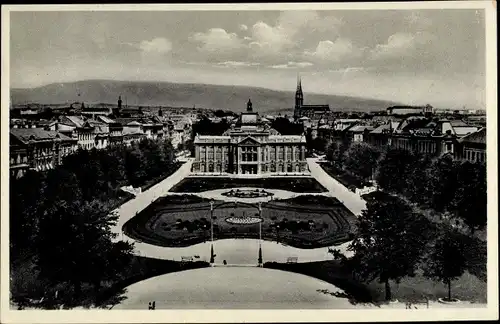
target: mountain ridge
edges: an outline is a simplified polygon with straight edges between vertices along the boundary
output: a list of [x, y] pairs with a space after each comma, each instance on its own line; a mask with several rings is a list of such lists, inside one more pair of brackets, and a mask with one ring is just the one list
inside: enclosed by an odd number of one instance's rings
[[[294, 102], [294, 91], [283, 91], [251, 86], [203, 84], [191, 83], [180, 83], [161, 81], [123, 81], [92, 79], [72, 82], [55, 83], [33, 88], [12, 88], [10, 92], [12, 105], [33, 103], [40, 104], [56, 104], [78, 102], [89, 104], [107, 103], [111, 104], [117, 102], [118, 96], [122, 96], [123, 104], [145, 106], [191, 107], [227, 110], [237, 112], [243, 112], [246, 108], [246, 102], [251, 99], [257, 111], [264, 113], [281, 112], [293, 112]], [[304, 95], [306, 104], [329, 104], [332, 110], [356, 111], [365, 112], [383, 110], [387, 107], [401, 103], [391, 101], [349, 96], [320, 94], [307, 91]]]

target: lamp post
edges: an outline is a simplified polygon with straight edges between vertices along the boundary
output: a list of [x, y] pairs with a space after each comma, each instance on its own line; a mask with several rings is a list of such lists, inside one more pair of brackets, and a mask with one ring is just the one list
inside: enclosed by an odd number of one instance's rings
[[262, 210], [261, 206], [261, 202], [259, 202], [258, 207], [259, 211], [259, 215], [258, 213], [260, 219], [259, 222], [259, 246], [258, 263], [259, 267], [262, 267], [263, 260], [262, 257], [262, 249], [261, 245], [262, 239], [261, 233], [262, 227], [261, 228], [262, 221], [261, 214]]
[[213, 246], [213, 203], [214, 205], [213, 201], [210, 201], [210, 214], [211, 232], [211, 242], [210, 263], [213, 264], [215, 260], [215, 258]]

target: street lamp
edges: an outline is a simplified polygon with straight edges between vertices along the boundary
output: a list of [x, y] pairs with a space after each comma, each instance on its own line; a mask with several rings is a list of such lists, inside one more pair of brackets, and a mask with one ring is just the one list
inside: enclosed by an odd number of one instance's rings
[[259, 267], [262, 267], [263, 260], [262, 257], [262, 246], [261, 248], [262, 238], [261, 234], [262, 228], [261, 226], [262, 222], [261, 212], [262, 212], [261, 202], [259, 202], [258, 205], [259, 213], [258, 215], [260, 219], [259, 222], [259, 246], [258, 263]]
[[210, 202], [210, 214], [211, 232], [211, 240], [210, 263], [213, 264], [215, 260], [215, 256], [213, 246], [213, 205], [214, 203], [212, 199]]

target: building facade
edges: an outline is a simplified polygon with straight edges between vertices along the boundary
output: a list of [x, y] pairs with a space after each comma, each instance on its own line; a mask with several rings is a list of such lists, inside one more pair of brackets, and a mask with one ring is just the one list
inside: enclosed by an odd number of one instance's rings
[[476, 132], [470, 134], [458, 140], [457, 147], [457, 158], [468, 161], [472, 163], [486, 163], [486, 128], [482, 128]]
[[57, 165], [61, 164], [62, 158], [76, 151], [77, 147], [77, 141], [62, 134], [54, 131], [49, 131], [37, 128], [17, 128], [10, 130], [10, 173], [11, 177], [18, 178], [24, 175], [28, 169], [39, 171], [46, 171], [52, 169]]
[[227, 174], [250, 175], [270, 175], [305, 174], [309, 172], [306, 160], [306, 139], [304, 135], [282, 135], [267, 124], [263, 122], [257, 113], [253, 111], [252, 104], [249, 99], [246, 113], [242, 113], [238, 121], [234, 124], [221, 136], [203, 135], [205, 136], [196, 135], [194, 140], [195, 150], [195, 159], [192, 170], [192, 174]]

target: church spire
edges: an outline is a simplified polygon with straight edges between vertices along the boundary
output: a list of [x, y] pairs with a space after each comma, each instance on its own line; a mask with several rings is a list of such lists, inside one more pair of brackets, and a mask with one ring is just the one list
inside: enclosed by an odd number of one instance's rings
[[303, 95], [301, 83], [301, 79], [299, 74], [297, 74], [297, 87], [295, 97], [295, 108], [296, 110], [300, 109], [303, 105]]
[[299, 73], [297, 73], [297, 92], [298, 92], [302, 93], [301, 78]]

